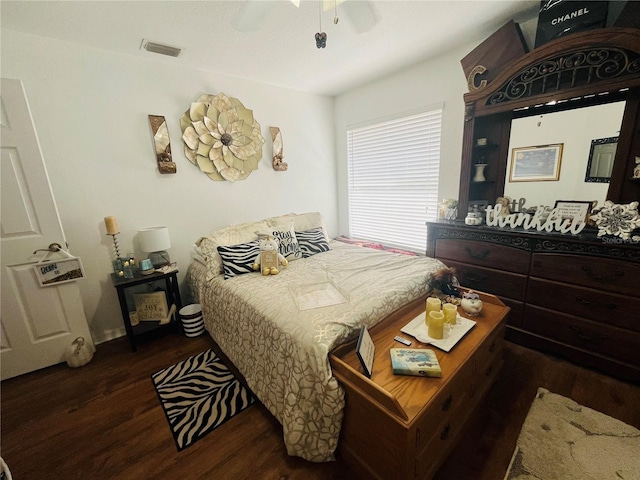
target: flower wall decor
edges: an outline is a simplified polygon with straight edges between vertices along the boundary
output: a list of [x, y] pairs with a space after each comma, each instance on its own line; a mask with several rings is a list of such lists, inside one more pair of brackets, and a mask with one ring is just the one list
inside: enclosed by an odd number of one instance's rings
[[262, 147], [265, 141], [260, 132], [260, 125], [254, 118], [252, 110], [247, 109], [238, 99], [221, 94], [215, 95], [201, 95], [182, 116], [180, 121], [187, 158], [211, 179], [219, 181], [233, 181], [246, 179], [252, 171], [256, 170], [262, 155]]
[[611, 200], [606, 200], [602, 208], [598, 212], [590, 217], [596, 224], [598, 228], [598, 236], [609, 235], [619, 236], [624, 239], [629, 239], [632, 231], [640, 226], [640, 216], [637, 209], [639, 203], [635, 201], [628, 204], [614, 204]]

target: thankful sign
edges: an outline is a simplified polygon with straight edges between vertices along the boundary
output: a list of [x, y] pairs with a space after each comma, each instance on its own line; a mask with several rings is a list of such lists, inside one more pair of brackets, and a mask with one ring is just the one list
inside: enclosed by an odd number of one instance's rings
[[555, 208], [547, 213], [546, 209], [539, 207], [533, 215], [526, 213], [516, 213], [501, 215], [503, 208], [501, 204], [486, 207], [486, 224], [489, 226], [498, 226], [504, 228], [508, 227], [513, 228], [521, 227], [526, 230], [532, 229], [549, 232], [556, 231], [562, 233], [578, 234], [583, 230], [586, 225], [584, 215], [577, 211], [575, 216], [571, 217], [567, 217], [567, 212], [565, 208]]

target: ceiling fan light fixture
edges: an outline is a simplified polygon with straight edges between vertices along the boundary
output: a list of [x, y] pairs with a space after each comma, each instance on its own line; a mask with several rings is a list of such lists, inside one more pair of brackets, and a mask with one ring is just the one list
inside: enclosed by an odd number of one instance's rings
[[327, 34], [324, 32], [319, 32], [315, 34], [316, 45], [318, 49], [327, 47], [326, 46]]
[[150, 41], [143, 39], [140, 48], [145, 50], [149, 52], [159, 54], [176, 58], [180, 56], [183, 50], [182, 48], [171, 46]]

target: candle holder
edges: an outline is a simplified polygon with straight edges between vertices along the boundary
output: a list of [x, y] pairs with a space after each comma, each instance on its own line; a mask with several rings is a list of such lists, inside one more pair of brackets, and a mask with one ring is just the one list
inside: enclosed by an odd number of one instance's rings
[[113, 271], [116, 277], [123, 277], [125, 274], [125, 260], [128, 260], [120, 257], [119, 246], [117, 236], [120, 233], [118, 232], [114, 233], [108, 233], [108, 235], [112, 237], [114, 245], [115, 258], [112, 262]]
[[115, 255], [116, 259], [120, 259], [121, 258], [120, 255], [118, 242], [117, 235], [120, 233], [118, 232], [112, 234], [108, 234], [108, 235], [112, 236], [113, 241], [114, 245]]

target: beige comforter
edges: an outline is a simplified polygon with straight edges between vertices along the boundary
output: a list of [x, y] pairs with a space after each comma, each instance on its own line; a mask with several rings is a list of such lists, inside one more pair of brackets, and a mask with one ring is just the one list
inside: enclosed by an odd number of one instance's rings
[[[337, 445], [344, 404], [343, 390], [332, 374], [327, 355], [334, 347], [357, 336], [361, 324], [371, 327], [402, 306], [427, 292], [431, 273], [444, 266], [441, 262], [427, 257], [415, 257], [364, 248], [331, 241], [331, 251], [291, 262], [279, 275], [264, 277], [258, 273], [242, 275], [226, 280], [219, 273], [210, 281], [206, 281], [206, 267], [194, 262], [189, 270], [188, 285], [202, 306], [206, 328], [225, 353], [245, 377], [250, 387], [260, 400], [283, 425], [284, 439], [288, 453], [311, 461], [320, 462], [332, 460]], [[348, 301], [340, 304], [304, 310], [299, 288], [312, 284], [327, 286], [327, 282], [336, 287]]]

